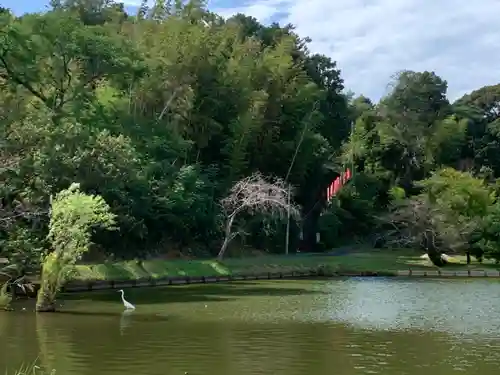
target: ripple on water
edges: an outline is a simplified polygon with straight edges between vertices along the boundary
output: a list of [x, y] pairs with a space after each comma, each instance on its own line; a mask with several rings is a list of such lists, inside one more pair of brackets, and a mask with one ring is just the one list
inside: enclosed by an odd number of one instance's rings
[[[113, 303], [93, 303], [96, 313], [62, 314], [37, 320], [14, 314], [5, 319], [0, 314], [0, 351], [16, 362], [33, 360], [40, 353], [44, 363], [67, 375], [115, 375], [126, 373], [157, 375], [173, 374], [208, 375], [288, 375], [375, 374], [394, 375], [449, 374], [467, 371], [484, 375], [496, 375], [500, 358], [500, 312], [495, 308], [500, 294], [496, 285], [481, 280], [470, 282], [431, 280], [414, 281], [398, 280], [350, 279], [338, 281], [266, 283], [268, 288], [287, 288], [291, 292], [265, 295], [244, 295], [214, 302], [170, 303], [141, 303], [133, 314], [121, 314]], [[2, 355], [0, 361], [1, 371], [7, 357]], [[80, 309], [87, 304], [82, 301], [75, 305]], [[302, 287], [304, 292], [292, 292]]]
[[500, 332], [500, 311], [497, 307], [497, 302], [500, 297], [500, 289], [497, 283], [479, 280], [472, 282], [468, 281], [446, 280], [398, 281], [399, 280], [381, 282], [380, 280], [370, 279], [354, 280], [350, 279], [336, 284], [330, 300], [330, 305], [327, 310], [320, 311], [321, 317], [343, 322], [363, 328], [381, 330], [404, 330], [409, 329], [432, 330], [464, 335], [471, 334], [492, 335], [497, 337]]

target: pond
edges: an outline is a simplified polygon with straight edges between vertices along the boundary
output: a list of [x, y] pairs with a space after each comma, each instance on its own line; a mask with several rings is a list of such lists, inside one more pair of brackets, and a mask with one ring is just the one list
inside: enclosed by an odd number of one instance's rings
[[490, 280], [417, 280], [382, 278], [352, 278], [335, 280], [271, 281], [126, 290], [126, 298], [137, 306], [136, 312], [124, 313], [119, 293], [113, 291], [64, 296], [62, 313], [34, 315], [32, 305], [15, 305], [20, 311], [0, 314], [0, 372], [6, 368], [10, 371], [37, 359], [38, 365], [55, 370], [62, 375], [110, 375], [127, 373], [141, 375], [257, 375], [332, 375], [374, 374], [395, 375], [448, 375], [467, 371], [468, 375], [497, 375], [500, 359], [500, 282]]

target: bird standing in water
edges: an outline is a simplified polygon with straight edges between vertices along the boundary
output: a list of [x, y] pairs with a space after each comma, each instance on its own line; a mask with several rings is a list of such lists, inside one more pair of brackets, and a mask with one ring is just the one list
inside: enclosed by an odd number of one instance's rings
[[124, 296], [124, 292], [121, 288], [118, 292], [121, 292], [121, 296], [124, 306], [127, 310], [135, 310], [135, 306], [133, 305], [129, 302], [125, 300]]

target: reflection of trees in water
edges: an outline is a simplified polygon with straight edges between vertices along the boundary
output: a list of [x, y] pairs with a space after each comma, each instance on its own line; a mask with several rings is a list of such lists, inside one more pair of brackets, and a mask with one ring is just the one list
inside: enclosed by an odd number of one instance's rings
[[36, 335], [38, 342], [39, 351], [38, 364], [48, 371], [56, 370], [57, 373], [66, 374], [71, 372], [76, 367], [72, 360], [75, 358], [74, 351], [75, 349], [67, 330], [60, 325], [65, 320], [61, 318], [61, 314], [36, 313]]
[[[321, 323], [307, 324], [303, 322], [284, 325], [249, 325], [246, 329], [234, 330], [230, 333], [231, 358], [233, 373], [242, 374], [266, 373], [280, 375], [328, 374], [337, 373], [348, 375], [361, 372], [388, 373], [405, 373], [415, 375], [421, 375], [420, 369], [424, 368], [428, 363], [431, 370], [450, 369], [450, 367], [441, 363], [448, 355], [449, 344], [444, 340], [439, 340], [436, 336], [419, 333], [399, 333], [355, 330], [344, 326]], [[221, 325], [219, 331], [225, 328]]]
[[234, 374], [255, 374], [260, 373], [281, 375], [306, 374], [321, 374], [318, 370], [328, 359], [323, 348], [317, 347], [320, 342], [327, 343], [329, 331], [324, 329], [324, 325], [311, 325], [300, 323], [289, 323], [287, 324], [249, 324], [244, 329], [236, 327], [230, 334], [231, 339], [229, 343], [232, 356]]
[[425, 332], [377, 331], [357, 330], [353, 328], [345, 328], [352, 333], [348, 335], [350, 344], [347, 349], [346, 364], [355, 367], [363, 368], [369, 371], [379, 371], [393, 373], [406, 373], [420, 375], [424, 369], [435, 371], [447, 369], [442, 364], [442, 360], [447, 356], [449, 345], [447, 341], [438, 337], [443, 335]]
[[[356, 374], [356, 368], [380, 373], [420, 375], [424, 373], [439, 374], [447, 374], [460, 370], [466, 370], [468, 374], [476, 375], [492, 375], [497, 373], [497, 366], [493, 362], [485, 363], [484, 358], [491, 357], [490, 349], [483, 343], [468, 344], [446, 333], [415, 330], [409, 331], [359, 330], [355, 328], [339, 327], [333, 332], [332, 342], [336, 342], [336, 346], [332, 351], [333, 358], [343, 352], [342, 357], [331, 364], [343, 374]], [[337, 337], [342, 331], [345, 342], [338, 342]], [[476, 351], [474, 359], [467, 354]], [[322, 373], [327, 373], [325, 368]]]
[[[129, 373], [160, 375], [171, 373], [185, 373], [211, 375], [251, 375], [263, 373], [280, 375], [329, 374], [336, 373], [351, 375], [372, 371], [381, 373], [419, 375], [426, 372], [449, 374], [460, 362], [464, 352], [452, 348], [452, 338], [444, 334], [412, 331], [400, 332], [360, 330], [336, 324], [295, 322], [281, 323], [264, 323], [227, 320], [201, 322], [178, 318], [142, 314], [138, 309], [134, 314], [125, 316], [120, 313], [102, 314], [69, 313], [40, 315], [36, 318], [41, 364], [57, 369], [58, 373], [89, 375], [124, 372]], [[469, 374], [489, 375], [496, 367], [476, 361], [476, 367], [467, 370]], [[490, 350], [476, 344], [476, 355], [485, 355], [484, 350]]]
[[8, 321], [8, 315], [4, 313], [5, 314], [0, 314], [0, 337], [8, 337], [7, 333]]
[[[114, 372], [160, 375], [171, 373], [183, 373], [187, 371], [206, 374], [207, 367], [220, 370], [218, 374], [224, 374], [225, 356], [217, 354], [228, 346], [224, 342], [224, 335], [210, 324], [200, 325], [195, 323], [181, 322], [177, 321], [175, 317], [164, 317], [152, 315], [144, 315], [138, 310], [131, 314], [124, 317], [121, 313], [100, 315], [92, 314], [68, 314], [63, 325], [58, 328], [65, 330], [67, 335], [71, 337], [72, 343], [77, 348], [77, 356], [85, 361], [85, 368], [79, 369], [80, 373], [91, 374], [104, 373], [110, 368]], [[123, 326], [124, 318], [126, 327]]]
[[13, 371], [18, 369], [24, 364], [32, 363], [37, 357], [39, 353], [38, 346], [34, 334], [35, 329], [34, 314], [28, 311], [19, 311], [10, 312], [0, 312], [0, 373], [6, 373], [7, 368]]
[[[105, 359], [107, 352], [115, 350], [115, 343], [120, 341], [120, 314], [94, 314], [82, 312], [64, 312], [55, 314], [37, 314], [37, 331], [42, 359], [45, 368], [56, 368], [57, 373], [88, 374], [105, 373], [105, 369], [101, 367], [103, 356]], [[134, 356], [131, 351], [125, 353], [133, 361]], [[129, 335], [128, 330], [125, 330], [125, 335]]]
[[[76, 375], [105, 375], [110, 373], [164, 374], [253, 375], [263, 373], [276, 375], [333, 374], [351, 375], [373, 371], [374, 373], [420, 375], [426, 372], [431, 374], [450, 374], [456, 367], [467, 370], [469, 374], [496, 375], [498, 356], [482, 342], [465, 342], [440, 332], [404, 330], [412, 326], [408, 321], [427, 311], [423, 309], [404, 316], [409, 308], [402, 305], [409, 300], [421, 297], [420, 308], [422, 303], [439, 303], [437, 297], [424, 295], [424, 290], [412, 283], [412, 288], [402, 286], [396, 287], [383, 281], [356, 286], [354, 280], [344, 283], [320, 284], [327, 289], [324, 294], [285, 294], [279, 296], [262, 297], [262, 292], [251, 296], [228, 298], [228, 301], [213, 300], [208, 309], [198, 301], [169, 304], [162, 309], [161, 305], [138, 304], [139, 308], [132, 313], [121, 313], [121, 310], [107, 312], [59, 312], [58, 314], [41, 314], [35, 318], [31, 313], [0, 314], [0, 333], [11, 345], [11, 340], [18, 343], [20, 350], [5, 349], [7, 346], [0, 340], [0, 353], [7, 353], [9, 363], [17, 361], [16, 367], [22, 362], [31, 361], [39, 355], [41, 364], [48, 368], [56, 368], [58, 372]], [[362, 322], [377, 328], [377, 323], [389, 323], [391, 319], [405, 323], [400, 325], [401, 331], [392, 332], [384, 329], [392, 325], [378, 324], [379, 330], [364, 330]], [[110, 305], [95, 301], [93, 309], [106, 310]], [[350, 326], [334, 323], [341, 314]], [[436, 315], [437, 307], [430, 307], [426, 319]], [[157, 311], [170, 311], [168, 316], [155, 315]], [[37, 337], [33, 337], [36, 322]], [[138, 293], [134, 302], [141, 301]], [[467, 361], [475, 366], [467, 367]], [[91, 295], [98, 300], [99, 294]], [[163, 296], [157, 297], [160, 304]]]

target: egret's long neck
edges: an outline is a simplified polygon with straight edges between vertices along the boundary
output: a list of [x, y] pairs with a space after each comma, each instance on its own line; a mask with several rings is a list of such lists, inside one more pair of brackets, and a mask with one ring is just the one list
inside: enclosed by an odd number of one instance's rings
[[121, 295], [122, 301], [126, 302], [125, 301], [124, 296], [124, 291], [121, 291]]

